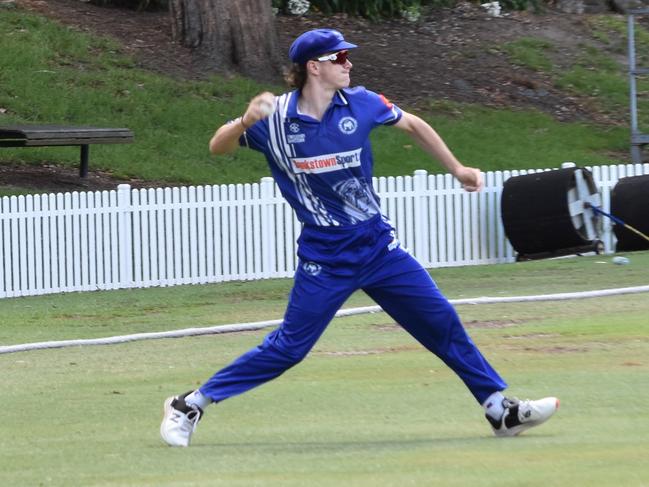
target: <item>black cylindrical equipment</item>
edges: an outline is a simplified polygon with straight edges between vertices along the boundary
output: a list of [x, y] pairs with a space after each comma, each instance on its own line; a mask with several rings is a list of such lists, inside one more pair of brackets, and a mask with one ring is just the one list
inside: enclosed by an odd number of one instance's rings
[[582, 168], [574, 167], [513, 177], [507, 180], [503, 188], [501, 204], [504, 229], [511, 244], [518, 253], [518, 259], [531, 259], [591, 251], [601, 251], [601, 243], [597, 238], [598, 220], [591, 210], [586, 209], [586, 202], [599, 207], [599, 195], [590, 172]]
[[[611, 214], [643, 233], [649, 235], [649, 174], [631, 177], [621, 178], [613, 189], [611, 196]], [[629, 251], [649, 249], [649, 242], [637, 234], [620, 225], [614, 225], [613, 229], [617, 240], [616, 251]]]

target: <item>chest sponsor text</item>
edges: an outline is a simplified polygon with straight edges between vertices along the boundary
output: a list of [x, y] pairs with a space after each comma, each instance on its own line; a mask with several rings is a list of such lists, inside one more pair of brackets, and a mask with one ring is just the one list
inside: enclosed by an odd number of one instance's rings
[[321, 173], [335, 171], [347, 168], [361, 166], [361, 148], [352, 151], [329, 154], [305, 158], [297, 157], [291, 159], [292, 165], [295, 173]]

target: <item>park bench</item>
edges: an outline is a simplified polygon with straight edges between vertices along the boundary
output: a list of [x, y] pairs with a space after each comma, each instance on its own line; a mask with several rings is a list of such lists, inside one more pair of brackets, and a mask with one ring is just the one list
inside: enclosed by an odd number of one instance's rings
[[80, 146], [80, 177], [87, 177], [88, 171], [89, 144], [104, 144], [129, 143], [133, 141], [133, 134], [131, 130], [124, 128], [109, 128], [87, 127], [56, 125], [15, 125], [11, 126], [0, 126], [0, 147], [26, 147], [49, 146]]

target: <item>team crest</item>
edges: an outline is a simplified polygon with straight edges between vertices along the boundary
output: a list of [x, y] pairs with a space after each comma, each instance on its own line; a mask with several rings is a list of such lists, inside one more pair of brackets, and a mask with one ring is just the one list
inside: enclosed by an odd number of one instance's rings
[[291, 123], [289, 126], [289, 130], [293, 133], [298, 133], [300, 129], [300, 127], [298, 123]]
[[353, 134], [356, 130], [358, 125], [357, 120], [352, 117], [348, 116], [342, 118], [339, 122], [338, 127], [341, 132], [345, 134], [349, 135]]
[[314, 262], [311, 261], [303, 263], [302, 267], [304, 271], [308, 274], [312, 276], [317, 276], [321, 271], [321, 266]]

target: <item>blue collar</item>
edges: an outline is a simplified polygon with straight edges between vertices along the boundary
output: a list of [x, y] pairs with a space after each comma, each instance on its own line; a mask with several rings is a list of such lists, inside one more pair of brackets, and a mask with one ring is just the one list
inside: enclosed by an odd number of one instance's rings
[[[301, 115], [297, 111], [297, 107], [298, 99], [300, 95], [300, 90], [295, 90], [291, 93], [287, 111], [287, 118], [295, 118], [302, 119]], [[342, 90], [337, 90], [332, 100], [332, 104], [339, 106], [344, 106], [348, 105], [347, 99]], [[308, 118], [310, 121], [311, 119], [309, 116]]]

